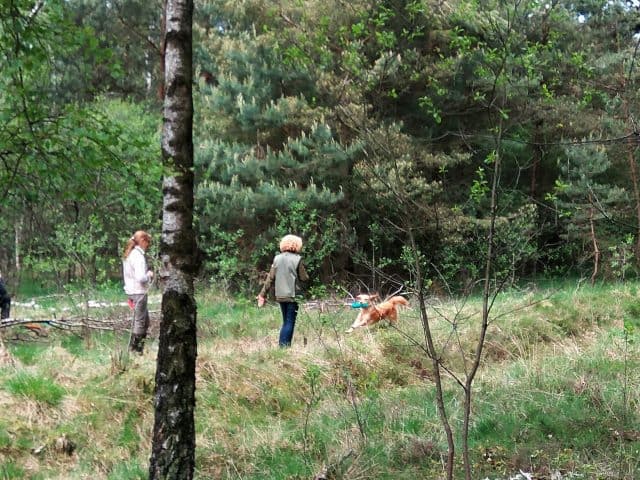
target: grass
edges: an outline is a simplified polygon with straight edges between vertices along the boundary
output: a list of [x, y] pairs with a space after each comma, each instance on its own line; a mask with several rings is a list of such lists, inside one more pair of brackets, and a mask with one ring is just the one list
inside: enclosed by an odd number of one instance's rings
[[[300, 312], [292, 349], [276, 348], [281, 313], [275, 304], [258, 311], [249, 300], [226, 298], [209, 291], [197, 294], [199, 330], [196, 419], [196, 479], [310, 479], [324, 470], [328, 478], [357, 480], [370, 478], [389, 479], [442, 478], [442, 460], [447, 447], [436, 407], [430, 359], [413, 343], [422, 339], [422, 329], [416, 307], [403, 310], [398, 329], [383, 326], [344, 334], [354, 315], [350, 309]], [[555, 472], [605, 479], [640, 478], [637, 452], [640, 446], [640, 386], [638, 346], [634, 326], [638, 320], [637, 285], [567, 286], [506, 292], [497, 299], [487, 340], [483, 365], [475, 384], [470, 444], [475, 478], [506, 479], [522, 470], [545, 479]], [[128, 339], [127, 332], [68, 332], [50, 328], [45, 338], [16, 327], [2, 333], [15, 361], [0, 368], [0, 478], [61, 479], [146, 479], [153, 421], [153, 383], [157, 345], [153, 341], [143, 357], [121, 355]], [[480, 307], [477, 299], [442, 301], [430, 299], [428, 316], [443, 359], [451, 370], [462, 376], [465, 356], [474, 350]], [[450, 377], [445, 377], [445, 401], [460, 452], [461, 390]], [[125, 307], [110, 307], [91, 314], [105, 317], [127, 315]], [[49, 306], [59, 311], [78, 302], [72, 294]], [[43, 312], [17, 306], [15, 314], [33, 317]], [[61, 439], [72, 441], [76, 448], [70, 453], [59, 448]], [[463, 474], [458, 453], [457, 478]], [[110, 290], [104, 297], [117, 301]]]
[[21, 479], [25, 478], [25, 470], [18, 466], [12, 461], [7, 461], [6, 463], [0, 464], [0, 477], [6, 480], [17, 479]]
[[19, 371], [4, 382], [4, 389], [13, 395], [18, 397], [23, 396], [46, 404], [50, 406], [56, 406], [60, 404], [65, 392], [63, 388], [51, 379], [21, 371]]

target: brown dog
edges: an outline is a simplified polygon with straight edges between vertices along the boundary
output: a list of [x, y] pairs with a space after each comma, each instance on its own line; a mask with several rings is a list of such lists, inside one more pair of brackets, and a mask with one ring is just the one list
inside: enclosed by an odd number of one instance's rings
[[347, 331], [348, 334], [356, 328], [373, 325], [383, 319], [387, 319], [392, 323], [396, 323], [398, 315], [397, 305], [409, 305], [409, 303], [403, 296], [394, 296], [383, 302], [378, 304], [374, 303], [378, 296], [377, 294], [361, 294], [355, 297], [358, 302], [368, 304], [368, 306], [361, 309], [355, 321]]

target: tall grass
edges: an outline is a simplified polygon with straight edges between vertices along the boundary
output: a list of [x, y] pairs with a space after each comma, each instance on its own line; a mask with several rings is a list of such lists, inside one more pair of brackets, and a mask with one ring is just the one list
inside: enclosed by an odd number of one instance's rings
[[18, 372], [4, 382], [4, 388], [14, 396], [18, 397], [22, 396], [53, 406], [57, 406], [61, 401], [64, 395], [64, 389], [55, 382], [48, 378], [23, 372]]
[[[301, 311], [291, 349], [276, 348], [281, 313], [275, 304], [258, 311], [250, 301], [217, 296], [214, 292], [198, 293], [199, 343], [198, 347], [196, 425], [196, 479], [308, 479], [321, 474], [334, 479], [390, 479], [441, 478], [446, 444], [437, 414], [429, 360], [415, 344], [423, 338], [417, 311], [404, 309], [397, 329], [384, 325], [344, 335], [355, 314], [349, 308], [329, 312]], [[640, 440], [638, 347], [633, 332], [621, 328], [637, 320], [636, 285], [604, 285], [589, 288], [535, 289], [507, 292], [497, 299], [481, 373], [477, 380], [470, 441], [477, 478], [503, 479], [522, 471], [541, 478], [573, 474], [602, 479], [640, 478], [636, 453]], [[50, 329], [47, 337], [34, 339], [17, 329], [3, 333], [16, 362], [0, 369], [0, 478], [131, 479], [146, 478], [153, 414], [153, 386], [156, 346], [153, 340], [143, 357], [130, 357], [125, 368], [113, 368], [115, 355], [126, 342], [126, 332], [79, 335]], [[474, 346], [480, 304], [474, 300], [432, 300], [429, 312], [443, 360], [454, 372], [464, 367], [458, 355]], [[445, 384], [445, 401], [455, 428], [461, 427], [460, 389], [450, 378]], [[72, 441], [76, 448], [70, 453], [59, 449], [60, 437]], [[110, 309], [105, 315], [127, 314]]]

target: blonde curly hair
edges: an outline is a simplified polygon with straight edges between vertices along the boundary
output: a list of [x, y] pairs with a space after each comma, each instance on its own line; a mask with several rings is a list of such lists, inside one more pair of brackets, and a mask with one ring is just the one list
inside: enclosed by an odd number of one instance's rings
[[281, 240], [279, 246], [281, 252], [286, 252], [286, 251], [295, 253], [299, 253], [302, 248], [302, 239], [297, 236], [289, 234], [284, 236]]

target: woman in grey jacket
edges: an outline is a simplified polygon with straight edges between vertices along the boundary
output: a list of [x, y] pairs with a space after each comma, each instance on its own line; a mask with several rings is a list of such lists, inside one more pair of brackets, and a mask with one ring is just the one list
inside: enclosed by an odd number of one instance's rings
[[275, 256], [269, 273], [257, 298], [259, 307], [264, 306], [266, 296], [271, 286], [275, 281], [275, 293], [276, 301], [280, 304], [283, 321], [279, 337], [279, 347], [290, 347], [294, 331], [298, 308], [295, 296], [300, 289], [300, 282], [306, 282], [309, 278], [300, 255], [302, 247], [302, 239], [294, 235], [287, 235], [281, 239], [279, 247], [281, 253]]

